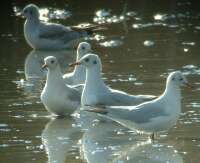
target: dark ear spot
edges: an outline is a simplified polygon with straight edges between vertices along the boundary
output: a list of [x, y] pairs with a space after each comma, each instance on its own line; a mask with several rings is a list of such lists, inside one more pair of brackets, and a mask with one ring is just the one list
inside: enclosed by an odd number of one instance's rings
[[51, 64], [54, 64], [54, 60], [51, 60]]
[[89, 62], [89, 58], [87, 58], [86, 57], [85, 62]]
[[95, 60], [94, 59], [93, 64], [97, 64], [97, 61]]
[[173, 77], [172, 80], [173, 81], [176, 79]]

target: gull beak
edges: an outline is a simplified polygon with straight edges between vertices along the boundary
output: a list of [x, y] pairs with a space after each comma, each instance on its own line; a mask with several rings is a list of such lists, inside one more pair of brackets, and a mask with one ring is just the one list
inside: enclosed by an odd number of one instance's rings
[[186, 88], [190, 89], [194, 89], [194, 86], [191, 84], [187, 82], [186, 81], [185, 86]]
[[77, 65], [81, 65], [81, 61], [80, 63], [79, 61], [74, 63], [69, 64], [69, 67], [75, 67]]
[[75, 46], [71, 49], [76, 50], [77, 50], [78, 46]]
[[25, 18], [24, 12], [22, 11], [17, 13], [16, 12], [16, 16], [21, 16], [19, 17]]
[[47, 63], [46, 65], [45, 63], [43, 66], [42, 64], [42, 69], [44, 69], [48, 67]]
[[94, 52], [92, 48], [91, 51], [90, 49], [88, 53], [93, 53]]

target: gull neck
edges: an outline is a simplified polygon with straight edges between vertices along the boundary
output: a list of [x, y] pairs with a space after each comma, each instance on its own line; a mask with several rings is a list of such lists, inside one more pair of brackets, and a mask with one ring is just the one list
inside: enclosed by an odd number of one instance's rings
[[181, 98], [181, 90], [179, 86], [173, 83], [169, 82], [167, 82], [165, 90], [163, 95], [167, 98], [171, 98], [175, 100], [180, 100]]
[[64, 85], [65, 85], [64, 80], [63, 80], [61, 71], [59, 66], [57, 65], [58, 66], [54, 69], [49, 69], [47, 75], [47, 80], [46, 84], [48, 85], [49, 84]]
[[97, 67], [87, 68], [86, 71], [86, 79], [85, 84], [86, 88], [89, 84], [90, 87], [98, 88], [102, 89], [101, 88], [105, 87], [105, 85], [102, 79], [101, 78], [101, 67], [100, 69], [97, 65]]
[[[77, 65], [76, 67], [75, 65], [74, 72], [73, 70], [74, 75], [80, 75], [84, 74], [84, 76], [86, 72], [85, 71], [85, 67], [82, 65]], [[77, 50], [77, 54], [76, 61], [78, 62], [80, 60], [81, 56]]]
[[39, 18], [35, 17], [31, 17], [33, 18], [28, 18], [26, 19], [26, 23], [33, 25], [39, 24], [40, 21]]

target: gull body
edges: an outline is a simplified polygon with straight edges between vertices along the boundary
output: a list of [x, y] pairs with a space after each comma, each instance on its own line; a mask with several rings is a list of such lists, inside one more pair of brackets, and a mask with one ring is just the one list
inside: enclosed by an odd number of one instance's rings
[[166, 86], [165, 90], [163, 94], [157, 98], [151, 101], [145, 102], [139, 105], [135, 106], [106, 106], [106, 110], [101, 108], [92, 110], [90, 111], [105, 114], [102, 116], [105, 116], [117, 122], [130, 129], [153, 133], [155, 132], [164, 131], [170, 129], [177, 121], [181, 112], [181, 93], [180, 86], [188, 86], [188, 84], [187, 80], [182, 74], [180, 71], [171, 72], [167, 79]]
[[72, 113], [79, 107], [80, 103], [81, 94], [78, 88], [71, 86], [65, 84], [62, 75], [59, 64], [58, 63], [56, 58], [52, 56], [49, 56], [44, 59], [45, 64], [42, 66], [48, 68], [47, 78], [46, 83], [41, 94], [41, 100], [49, 112], [60, 116], [70, 115]]
[[[75, 85], [79, 84], [83, 84], [85, 82], [86, 74], [86, 70], [84, 66], [80, 65], [79, 66], [75, 66], [74, 71], [70, 73], [66, 73], [68, 74], [63, 75], [63, 78], [66, 84]], [[77, 61], [81, 58], [88, 53], [92, 51], [91, 46], [89, 43], [85, 42], [81, 42], [78, 46], [77, 51], [77, 56], [76, 61]]]
[[83, 38], [88, 36], [94, 32], [94, 31], [98, 31], [100, 29], [97, 25], [83, 26], [65, 26], [60, 24], [43, 22], [39, 19], [40, 13], [39, 14], [39, 9], [36, 5], [32, 4], [29, 4], [24, 8], [22, 13], [26, 18], [26, 20], [24, 24], [24, 35], [27, 42], [32, 48], [36, 49], [53, 50], [57, 50], [67, 48], [71, 48], [77, 46], [78, 42]]
[[77, 65], [76, 64], [82, 65], [86, 67], [86, 78], [85, 82], [81, 99], [81, 103], [83, 106], [86, 105], [135, 105], [150, 99], [155, 98], [155, 96], [149, 95], [131, 95], [122, 91], [112, 89], [105, 84], [101, 77], [101, 73], [102, 67], [100, 58], [95, 54], [87, 54], [77, 62], [73, 64]]

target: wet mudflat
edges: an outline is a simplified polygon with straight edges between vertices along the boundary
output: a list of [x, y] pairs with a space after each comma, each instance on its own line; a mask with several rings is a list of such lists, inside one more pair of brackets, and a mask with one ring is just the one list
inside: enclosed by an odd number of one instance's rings
[[199, 46], [200, 42], [200, 12], [191, 1], [165, 1], [161, 3], [152, 3], [145, 1], [120, 1], [110, 4], [106, 1], [83, 2], [79, 1], [66, 3], [61, 1], [57, 3], [37, 3], [42, 9], [42, 20], [51, 21], [69, 25], [73, 25], [84, 22], [109, 24], [109, 29], [98, 33], [89, 40], [95, 52], [101, 57], [103, 65], [103, 77], [106, 83], [114, 88], [123, 90], [133, 94], [149, 94], [160, 95], [164, 89], [167, 74], [174, 70], [181, 70], [195, 87], [193, 90], [182, 90], [182, 113], [178, 122], [170, 131], [159, 134], [155, 143], [150, 142], [147, 135], [140, 135], [113, 122], [106, 122], [100, 123], [92, 118], [89, 114], [78, 115], [72, 118], [56, 119], [51, 117], [42, 104], [39, 97], [45, 81], [46, 72], [41, 69], [43, 58], [49, 55], [53, 55], [57, 57], [61, 65], [63, 73], [73, 69], [67, 68], [67, 64], [75, 60], [76, 54], [73, 50], [51, 51], [34, 51], [25, 42], [23, 34], [23, 20], [18, 16], [18, 12], [23, 8], [25, 4], [17, 3], [12, 3], [8, 8], [4, 9], [6, 18], [1, 30], [0, 45], [0, 124], [0, 162], [10, 163], [14, 162], [61, 163], [74, 162], [78, 163], [83, 162], [99, 163], [114, 162], [153, 162], [193, 163], [199, 161], [200, 139], [200, 132], [199, 128], [200, 120], [200, 105], [199, 98], [200, 84], [199, 80], [200, 66]]

